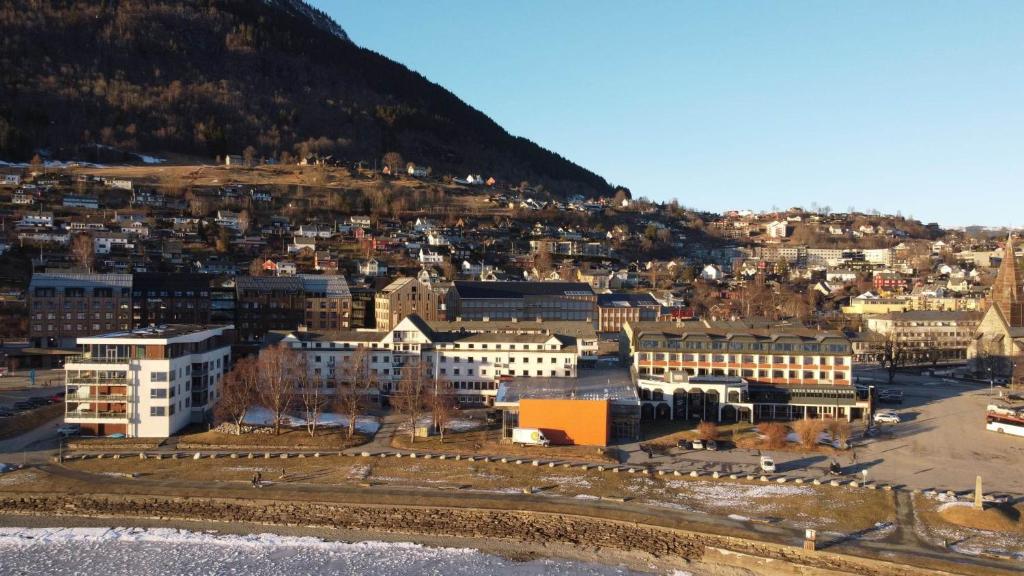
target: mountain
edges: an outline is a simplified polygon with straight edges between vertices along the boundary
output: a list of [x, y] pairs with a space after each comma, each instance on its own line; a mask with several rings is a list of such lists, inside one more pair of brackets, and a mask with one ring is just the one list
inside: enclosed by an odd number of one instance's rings
[[610, 187], [603, 178], [528, 140], [514, 136], [440, 86], [390, 59], [354, 44], [340, 25], [300, 0], [235, 1], [109, 0], [6, 0], [0, 8], [0, 159], [25, 160], [41, 149], [54, 158], [96, 159], [111, 148], [148, 153], [176, 153], [210, 158], [254, 147], [259, 156], [277, 157], [319, 152], [344, 160], [374, 162], [388, 152], [398, 152], [404, 160], [432, 167], [435, 173], [492, 175], [509, 182], [530, 181], [559, 194], [606, 194]]

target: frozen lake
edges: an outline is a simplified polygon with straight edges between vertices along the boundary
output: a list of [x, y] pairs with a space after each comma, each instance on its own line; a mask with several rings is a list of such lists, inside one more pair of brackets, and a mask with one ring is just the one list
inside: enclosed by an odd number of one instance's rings
[[592, 575], [596, 576], [638, 574], [626, 569], [561, 560], [512, 561], [471, 549], [457, 548], [433, 548], [410, 543], [366, 542], [352, 543], [326, 542], [316, 538], [259, 534], [244, 536], [185, 531], [167, 528], [0, 528], [0, 571], [4, 576], [23, 575], [79, 575], [126, 576], [191, 575], [288, 576], [323, 575], [410, 576], [414, 575], [479, 576]]

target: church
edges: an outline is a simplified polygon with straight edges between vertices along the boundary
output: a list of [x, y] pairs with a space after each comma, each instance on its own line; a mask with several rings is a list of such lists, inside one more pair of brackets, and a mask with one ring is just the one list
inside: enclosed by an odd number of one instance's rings
[[1015, 372], [1020, 374], [1024, 366], [1014, 366], [1024, 362], [1024, 289], [1024, 276], [1017, 260], [1012, 235], [1007, 240], [1001, 265], [992, 288], [991, 298], [992, 304], [986, 312], [968, 349], [969, 366], [980, 376], [987, 378], [1008, 378]]

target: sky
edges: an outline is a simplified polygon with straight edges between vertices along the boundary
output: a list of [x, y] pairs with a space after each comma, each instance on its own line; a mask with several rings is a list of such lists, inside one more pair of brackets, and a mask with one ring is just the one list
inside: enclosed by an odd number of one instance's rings
[[524, 0], [516, 1], [312, 0], [342, 26], [354, 42], [408, 66], [490, 116], [511, 133], [531, 139], [641, 196], [710, 211], [826, 206], [835, 211], [874, 209], [954, 226], [977, 224], [999, 226], [1024, 224], [1024, 1], [865, 1], [682, 1]]

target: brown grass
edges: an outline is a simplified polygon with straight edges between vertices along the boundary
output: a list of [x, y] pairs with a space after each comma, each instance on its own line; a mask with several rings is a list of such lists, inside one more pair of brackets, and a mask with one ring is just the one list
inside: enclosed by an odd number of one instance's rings
[[64, 403], [56, 403], [42, 406], [38, 408], [16, 414], [12, 417], [0, 419], [0, 439], [11, 438], [32, 430], [61, 416], [64, 412]]
[[280, 435], [247, 433], [239, 435], [214, 431], [210, 431], [184, 434], [179, 438], [178, 447], [182, 449], [247, 449], [258, 450], [270, 448], [277, 449], [324, 449], [337, 450], [359, 445], [367, 442], [368, 438], [358, 433], [348, 439], [346, 431], [334, 429], [317, 430], [316, 436], [310, 436], [306, 430], [283, 430]]
[[425, 438], [417, 438], [412, 443], [407, 433], [397, 433], [392, 441], [392, 446], [398, 449], [432, 451], [468, 455], [490, 455], [516, 457], [535, 459], [563, 459], [593, 461], [617, 462], [614, 449], [583, 446], [518, 446], [500, 443], [500, 430], [479, 430], [466, 432], [446, 434], [442, 444], [438, 435]]
[[1024, 534], [1024, 525], [1021, 521], [1020, 511], [1012, 507], [988, 506], [979, 511], [970, 506], [951, 506], [937, 513], [946, 521], [961, 526], [982, 530], [1016, 533]]
[[75, 450], [91, 451], [98, 450], [148, 450], [155, 449], [161, 445], [165, 440], [164, 438], [136, 438], [83, 437], [69, 439], [66, 445], [68, 449]]
[[818, 440], [825, 427], [825, 422], [817, 419], [804, 419], [793, 422], [793, 428], [799, 438], [801, 446], [805, 449], [812, 449], [818, 445]]
[[767, 448], [776, 449], [786, 445], [786, 438], [788, 431], [783, 424], [776, 422], [766, 422], [758, 425], [758, 431], [764, 436], [763, 443]]

